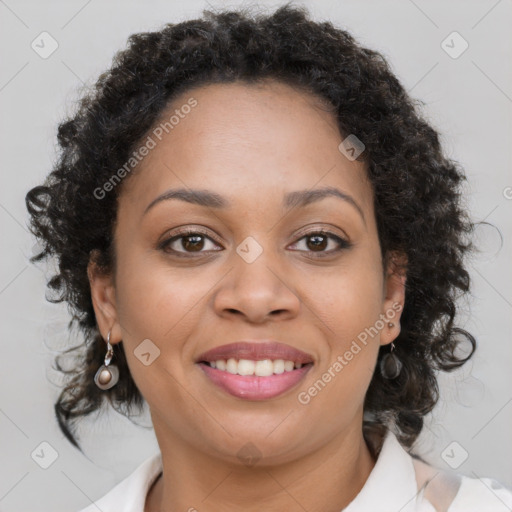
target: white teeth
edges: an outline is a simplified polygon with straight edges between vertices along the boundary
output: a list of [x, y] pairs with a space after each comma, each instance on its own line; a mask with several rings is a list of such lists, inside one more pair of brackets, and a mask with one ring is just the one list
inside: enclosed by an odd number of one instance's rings
[[238, 369], [237, 373], [240, 375], [254, 375], [255, 371], [256, 364], [254, 361], [250, 360], [245, 360], [243, 359], [238, 362]]
[[285, 364], [284, 360], [280, 359], [274, 361], [273, 366], [274, 366], [273, 371], [276, 374], [280, 374], [284, 373], [285, 369]]
[[238, 370], [238, 363], [235, 359], [231, 358], [227, 360], [226, 365], [226, 371], [233, 374], [237, 374]]
[[265, 360], [260, 360], [256, 362], [254, 373], [257, 376], [263, 376], [261, 377], [273, 375], [272, 374], [274, 373], [274, 368], [273, 361], [267, 359]]
[[284, 362], [284, 367], [285, 371], [290, 371], [294, 370], [294, 362], [288, 360]]
[[245, 376], [252, 376], [252, 375], [264, 377], [291, 371], [301, 368], [303, 365], [300, 363], [296, 363], [290, 360], [281, 360], [283, 359], [272, 360], [268, 359], [255, 361], [253, 360], [243, 359], [237, 360], [233, 358], [229, 358], [227, 361], [222, 359], [209, 362], [211, 367], [234, 374]]

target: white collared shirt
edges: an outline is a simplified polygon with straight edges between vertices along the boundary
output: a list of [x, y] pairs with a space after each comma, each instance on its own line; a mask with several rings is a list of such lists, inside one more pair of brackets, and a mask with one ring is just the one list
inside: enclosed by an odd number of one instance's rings
[[[443, 471], [418, 461], [405, 450], [392, 432], [388, 430], [375, 465], [360, 492], [342, 512], [512, 512], [512, 489], [508, 488], [491, 478], [473, 478]], [[147, 459], [128, 476], [97, 501], [78, 512], [143, 512], [147, 493], [153, 483], [162, 471], [162, 454], [158, 453]]]

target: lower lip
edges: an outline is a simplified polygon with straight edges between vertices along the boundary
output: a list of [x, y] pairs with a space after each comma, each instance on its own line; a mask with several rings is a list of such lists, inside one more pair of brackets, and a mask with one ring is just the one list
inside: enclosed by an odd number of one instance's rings
[[298, 369], [265, 377], [253, 376], [242, 376], [213, 368], [205, 363], [199, 363], [199, 365], [208, 378], [215, 384], [228, 393], [236, 397], [251, 400], [263, 400], [272, 398], [282, 394], [291, 389], [301, 381], [312, 366], [312, 364], [308, 364]]

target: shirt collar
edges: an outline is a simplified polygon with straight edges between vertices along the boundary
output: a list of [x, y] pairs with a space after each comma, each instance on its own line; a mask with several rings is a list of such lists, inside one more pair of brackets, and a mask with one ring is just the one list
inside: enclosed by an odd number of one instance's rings
[[143, 512], [147, 494], [149, 489], [162, 470], [162, 462], [161, 453], [159, 452], [147, 459], [141, 464], [127, 477], [121, 481], [104, 496], [80, 512], [113, 512]]
[[417, 510], [417, 497], [418, 491], [414, 468], [411, 455], [403, 448], [394, 434], [388, 429], [374, 467], [361, 490], [342, 512], [389, 512], [390, 510], [404, 512], [412, 512]]

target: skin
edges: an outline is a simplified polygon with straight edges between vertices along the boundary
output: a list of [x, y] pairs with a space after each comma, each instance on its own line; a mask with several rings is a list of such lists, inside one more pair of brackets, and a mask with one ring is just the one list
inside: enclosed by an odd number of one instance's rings
[[[92, 259], [88, 269], [95, 314], [104, 339], [112, 328], [111, 344], [122, 341], [132, 376], [148, 403], [163, 462], [163, 474], [149, 491], [144, 512], [196, 509], [200, 511], [270, 510], [309, 511], [341, 510], [359, 493], [375, 464], [362, 433], [363, 403], [375, 366], [379, 346], [391, 343], [400, 334], [399, 312], [364, 347], [306, 406], [298, 402], [298, 393], [309, 389], [364, 330], [399, 304], [403, 309], [406, 277], [396, 272], [391, 262], [384, 270], [373, 207], [373, 191], [362, 162], [348, 160], [337, 148], [343, 138], [332, 115], [314, 96], [270, 80], [257, 86], [240, 83], [210, 85], [190, 90], [174, 100], [164, 118], [193, 96], [199, 103], [149, 153], [122, 185], [115, 236], [117, 265], [113, 274], [101, 274]], [[298, 386], [277, 397], [260, 402], [233, 397], [212, 384], [194, 361], [202, 352], [238, 340], [272, 338], [289, 344], [313, 356], [314, 366]], [[147, 205], [170, 188], [210, 189], [233, 203], [228, 209], [209, 208], [177, 200], [160, 201], [144, 214]], [[286, 212], [281, 203], [286, 192], [332, 186], [352, 196], [365, 217], [350, 203], [331, 196]], [[177, 228], [188, 226], [207, 230], [197, 252], [183, 246], [179, 238], [164, 250], [157, 244], [176, 235]], [[254, 238], [264, 250], [254, 262], [248, 264], [235, 250], [248, 235]], [[339, 245], [334, 238], [317, 250], [310, 237], [321, 228], [350, 241], [353, 246], [333, 252]], [[160, 356], [146, 367], [133, 352], [147, 338], [160, 349]], [[236, 453], [250, 441], [260, 457], [254, 465], [247, 465]], [[186, 257], [172, 256], [172, 247]], [[326, 258], [316, 256], [322, 251], [332, 253]], [[394, 253], [395, 261], [405, 256]]]

